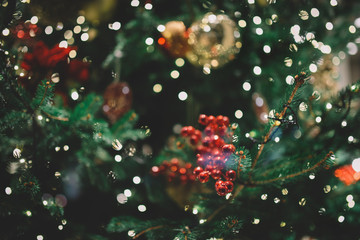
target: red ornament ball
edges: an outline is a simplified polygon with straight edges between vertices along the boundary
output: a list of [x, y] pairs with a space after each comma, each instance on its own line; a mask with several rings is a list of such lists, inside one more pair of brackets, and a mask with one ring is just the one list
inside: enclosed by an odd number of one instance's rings
[[197, 176], [202, 172], [203, 172], [203, 168], [202, 168], [198, 166], [198, 167], [195, 168], [193, 172], [194, 175]]
[[104, 101], [103, 106], [102, 108], [105, 115], [107, 116], [111, 123], [114, 123], [127, 112], [131, 109], [132, 101], [132, 93], [127, 83], [123, 82], [114, 82], [107, 87], [104, 93]]
[[234, 181], [236, 178], [236, 172], [233, 170], [228, 170], [226, 173], [226, 178], [230, 181]]
[[224, 155], [230, 155], [235, 152], [236, 149], [234, 145], [232, 144], [226, 144], [222, 146], [222, 151]]
[[209, 179], [209, 177], [210, 175], [208, 171], [205, 171], [201, 172], [198, 176], [198, 178], [201, 183], [204, 183], [208, 181]]

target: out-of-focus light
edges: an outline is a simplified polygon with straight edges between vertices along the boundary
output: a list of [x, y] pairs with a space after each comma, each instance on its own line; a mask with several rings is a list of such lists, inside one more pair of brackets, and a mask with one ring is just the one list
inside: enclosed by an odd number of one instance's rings
[[38, 18], [37, 16], [33, 16], [30, 20], [31, 24], [37, 24], [39, 19]]
[[145, 43], [148, 45], [152, 45], [154, 42], [153, 38], [149, 37], [147, 39], [146, 37]]
[[360, 158], [357, 158], [353, 160], [352, 163], [352, 168], [355, 170], [353, 171], [360, 172]]
[[332, 30], [333, 28], [333, 24], [331, 22], [327, 22], [325, 25], [326, 29], [328, 30]]
[[320, 14], [319, 10], [316, 8], [312, 8], [310, 12], [313, 17], [318, 17]]
[[115, 159], [116, 162], [121, 162], [122, 160], [122, 159], [121, 155], [115, 155], [114, 159]]
[[262, 35], [263, 33], [263, 29], [261, 28], [256, 28], [255, 31], [257, 35]]
[[117, 21], [112, 24], [112, 29], [115, 30], [119, 30], [121, 27], [121, 23]]
[[144, 205], [140, 205], [139, 204], [138, 209], [140, 212], [145, 212], [146, 210], [146, 206]]
[[160, 84], [155, 84], [153, 87], [153, 91], [156, 93], [158, 93], [162, 91], [162, 85]]
[[173, 72], [172, 70], [170, 74], [171, 78], [176, 79], [180, 76], [180, 75], [179, 71], [175, 70], [173, 70]]
[[136, 184], [140, 184], [141, 180], [142, 179], [138, 176], [134, 176], [136, 177], [133, 177], [133, 183]]
[[45, 29], [45, 34], [50, 35], [53, 31], [53, 27], [51, 26], [47, 26]]
[[264, 45], [263, 50], [265, 53], [270, 53], [271, 51], [271, 49], [269, 45]]
[[71, 98], [75, 101], [79, 99], [79, 95], [77, 91], [75, 91], [71, 93]]
[[83, 24], [85, 21], [85, 17], [83, 16], [79, 16], [76, 21], [78, 25], [79, 24]]
[[309, 69], [311, 72], [315, 73], [317, 70], [317, 66], [314, 64], [310, 64]]
[[238, 23], [239, 27], [244, 28], [245, 28], [247, 24], [245, 20], [239, 20]]
[[240, 110], [236, 110], [235, 112], [235, 116], [237, 119], [241, 119], [243, 116], [243, 112]]
[[244, 82], [242, 87], [244, 87], [242, 88], [246, 91], [249, 91], [251, 88], [251, 84], [248, 82]]
[[262, 70], [259, 66], [255, 66], [253, 69], [254, 74], [256, 75], [260, 75], [262, 71]]
[[130, 4], [131, 4], [132, 7], [138, 7], [140, 3], [139, 0], [132, 0]]
[[344, 222], [345, 218], [345, 217], [341, 215], [341, 216], [338, 217], [338, 222], [340, 223]]
[[350, 25], [352, 26], [349, 26], [349, 32], [351, 33], [355, 33], [356, 31], [356, 29], [354, 25]]
[[258, 16], [254, 16], [253, 18], [253, 22], [257, 25], [261, 24], [262, 21], [260, 17]]
[[175, 61], [176, 66], [181, 67], [185, 64], [185, 62], [183, 58], [177, 58]]
[[76, 35], [77, 34], [81, 32], [81, 26], [78, 25], [74, 27], [73, 31]]
[[188, 97], [188, 95], [185, 91], [181, 91], [178, 95], [178, 97], [181, 101], [185, 101]]
[[8, 28], [4, 28], [6, 29], [3, 29], [2, 34], [4, 36], [8, 36], [10, 34], [10, 30]]
[[337, 0], [330, 0], [330, 5], [333, 6], [337, 6], [338, 3]]
[[157, 28], [158, 31], [161, 32], [165, 31], [165, 26], [163, 25], [158, 25]]
[[5, 193], [8, 195], [10, 195], [12, 193], [12, 189], [10, 187], [6, 187], [5, 189]]
[[87, 33], [82, 33], [80, 39], [83, 41], [87, 41], [89, 38], [89, 34]]
[[131, 197], [132, 195], [132, 194], [131, 190], [127, 189], [124, 190], [124, 195], [127, 197]]
[[67, 41], [64, 40], [60, 42], [59, 45], [60, 48], [67, 48], [68, 46], [68, 45]]
[[144, 7], [146, 10], [151, 10], [153, 7], [154, 6], [150, 3], [146, 3]]

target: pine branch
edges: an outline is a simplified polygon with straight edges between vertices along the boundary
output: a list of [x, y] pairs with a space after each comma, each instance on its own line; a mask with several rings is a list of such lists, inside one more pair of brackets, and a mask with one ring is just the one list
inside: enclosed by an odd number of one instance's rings
[[231, 203], [233, 199], [237, 197], [245, 186], [246, 185], [240, 184], [242, 185], [239, 185], [235, 191], [235, 192], [226, 203], [221, 206], [214, 211], [206, 220], [206, 222], [209, 222], [224, 209]]
[[132, 239], [136, 239], [147, 232], [150, 231], [158, 229], [165, 227], [164, 225], [160, 225], [156, 226], [150, 227], [146, 229], [135, 235]]
[[[264, 149], [265, 145], [268, 141], [274, 129], [279, 126], [279, 122], [278, 121], [274, 121], [274, 122], [271, 126], [267, 134], [265, 135], [264, 140], [260, 147], [252, 164], [251, 169], [249, 173], [249, 181], [252, 182], [252, 173]], [[280, 114], [278, 118], [281, 119], [283, 118], [288, 108], [292, 102], [298, 89], [304, 84], [305, 80], [305, 73], [301, 73], [302, 75], [300, 78], [297, 74], [297, 76], [295, 76], [296, 82], [295, 86], [289, 98], [284, 106], [284, 107]]]
[[319, 167], [327, 161], [325, 160], [328, 160], [330, 156], [334, 154], [331, 150], [326, 156], [310, 168], [302, 170], [298, 172], [284, 176], [266, 180], [258, 181], [253, 181], [252, 183], [256, 185], [261, 185], [271, 183], [277, 181], [289, 179], [299, 176], [312, 171]]

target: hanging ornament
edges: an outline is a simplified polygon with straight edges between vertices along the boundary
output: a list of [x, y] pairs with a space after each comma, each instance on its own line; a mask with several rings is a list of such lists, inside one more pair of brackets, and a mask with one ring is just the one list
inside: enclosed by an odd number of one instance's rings
[[189, 49], [187, 31], [186, 32], [186, 27], [182, 21], [171, 21], [167, 23], [166, 22], [165, 29], [162, 33], [162, 37], [158, 41], [159, 45], [162, 45], [167, 51], [171, 56], [176, 58], [185, 56]]
[[189, 35], [188, 42], [191, 48], [187, 55], [188, 60], [193, 64], [203, 66], [209, 68], [217, 68], [232, 60], [239, 51], [242, 45], [240, 41], [240, 33], [237, 28], [235, 22], [230, 19], [227, 15], [222, 14], [216, 15], [212, 13], [207, 13], [201, 20], [192, 24], [188, 31]]
[[107, 116], [111, 123], [115, 123], [118, 119], [131, 109], [132, 101], [132, 93], [127, 83], [123, 82], [113, 82], [113, 83], [109, 85], [106, 89], [104, 93], [104, 103], [102, 108], [105, 115]]

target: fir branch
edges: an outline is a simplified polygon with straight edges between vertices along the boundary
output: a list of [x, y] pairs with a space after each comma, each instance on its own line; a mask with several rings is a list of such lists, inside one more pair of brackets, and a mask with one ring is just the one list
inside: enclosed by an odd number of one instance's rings
[[311, 167], [307, 169], [302, 169], [304, 170], [295, 173], [284, 176], [266, 180], [256, 181], [252, 181], [253, 184], [257, 185], [261, 185], [271, 183], [277, 181], [289, 179], [299, 176], [312, 171], [319, 167], [327, 161], [325, 160], [328, 160], [330, 156], [334, 154], [331, 150], [325, 157]]
[[221, 206], [214, 211], [206, 220], [206, 222], [209, 222], [224, 209], [231, 203], [233, 199], [237, 197], [240, 193], [241, 191], [245, 186], [246, 185], [242, 184], [240, 185], [236, 188], [235, 192], [226, 203]]
[[69, 118], [67, 117], [62, 117], [54, 116], [44, 111], [41, 112], [46, 115], [48, 117], [52, 119], [62, 121], [67, 121], [65, 122], [69, 121]]
[[164, 225], [160, 225], [156, 226], [150, 227], [142, 231], [135, 235], [132, 239], [136, 239], [147, 232], [150, 231], [158, 229], [165, 227]]
[[[265, 145], [268, 141], [273, 131], [277, 126], [278, 128], [278, 121], [274, 121], [274, 122], [271, 126], [268, 132], [265, 136], [264, 138], [264, 142], [260, 145], [260, 147], [252, 164], [251, 169], [249, 173], [249, 181], [252, 182], [252, 173], [257, 163], [257, 162], [261, 155], [264, 149]], [[281, 119], [283, 118], [288, 108], [292, 102], [298, 89], [304, 84], [305, 80], [305, 78], [301, 78], [297, 75], [296, 77], [295, 75], [296, 82], [295, 86], [289, 98], [284, 106], [284, 107], [280, 114], [278, 118]], [[305, 72], [304, 74], [302, 73], [303, 76], [305, 76]]]

